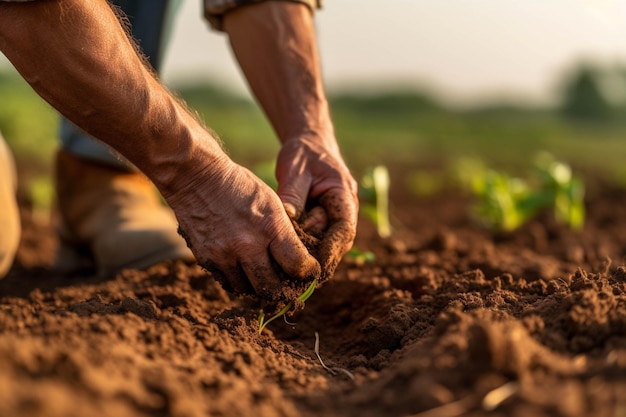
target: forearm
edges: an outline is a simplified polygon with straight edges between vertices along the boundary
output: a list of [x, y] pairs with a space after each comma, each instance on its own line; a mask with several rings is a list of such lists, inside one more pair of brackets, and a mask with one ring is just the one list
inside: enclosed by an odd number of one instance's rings
[[306, 283], [321, 277], [320, 264], [309, 253], [298, 237], [276, 194], [249, 171], [231, 161], [221, 149], [216, 139], [181, 106], [141, 64], [130, 43], [104, 0], [43, 0], [30, 3], [0, 3], [0, 48], [38, 93], [76, 124], [117, 149], [154, 181], [176, 214], [180, 230], [199, 263], [228, 288], [243, 292], [253, 291], [272, 301], [280, 300], [286, 275]]
[[180, 183], [181, 173], [189, 179], [201, 172], [179, 172], [181, 164], [201, 170], [200, 164], [186, 164], [201, 154], [208, 166], [220, 162], [225, 157], [218, 144], [211, 136], [172, 96], [144, 66], [106, 1], [64, 0], [60, 1], [38, 1], [30, 3], [0, 3], [0, 48], [23, 76], [42, 97], [74, 123], [110, 145], [130, 160], [149, 176], [166, 195], [171, 185]]
[[274, 128], [281, 142], [285, 142], [293, 138], [316, 136], [321, 140], [328, 141], [327, 145], [335, 146], [334, 134], [323, 85], [313, 24], [312, 14], [309, 8], [301, 4], [269, 1], [237, 9], [224, 16], [224, 29], [228, 34], [232, 48], [242, 70], [252, 90]]
[[356, 184], [340, 154], [331, 120], [327, 99], [324, 92], [311, 11], [301, 4], [269, 1], [236, 9], [224, 15], [224, 29], [228, 33], [233, 50], [253, 91], [272, 124], [283, 146], [277, 158], [276, 171], [278, 182], [278, 194], [286, 211], [292, 218], [303, 219], [310, 230], [325, 231], [318, 255], [325, 279], [331, 276], [344, 253], [351, 247], [356, 231], [358, 204]]

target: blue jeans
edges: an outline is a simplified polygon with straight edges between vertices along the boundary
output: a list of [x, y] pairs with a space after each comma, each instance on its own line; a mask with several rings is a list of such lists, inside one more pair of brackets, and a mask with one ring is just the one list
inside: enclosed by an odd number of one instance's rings
[[[168, 0], [112, 0], [111, 3], [120, 7], [128, 16], [131, 26], [131, 32], [143, 53], [148, 59], [153, 68], [158, 72], [160, 68], [161, 60], [165, 42], [165, 28], [168, 21]], [[62, 149], [78, 156], [110, 165], [125, 169], [131, 169], [131, 165], [107, 145], [89, 135], [63, 117], [61, 119], [59, 135]]]

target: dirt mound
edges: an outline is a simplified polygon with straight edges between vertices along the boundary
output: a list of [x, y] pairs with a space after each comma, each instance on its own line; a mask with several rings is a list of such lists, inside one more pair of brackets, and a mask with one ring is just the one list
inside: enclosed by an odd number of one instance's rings
[[[260, 303], [253, 298], [232, 298], [201, 268], [178, 263], [160, 264], [146, 271], [127, 271], [105, 280], [88, 272], [68, 278], [49, 268], [56, 241], [52, 228], [32, 225], [25, 216], [25, 232], [16, 266], [0, 285], [0, 416], [92, 417], [115, 416], [393, 416], [626, 416], [626, 270], [623, 265], [626, 248], [626, 191], [605, 189], [593, 193], [584, 232], [576, 233], [562, 228], [546, 216], [511, 234], [494, 236], [475, 226], [468, 216], [467, 199], [454, 193], [427, 200], [395, 199], [396, 234], [389, 240], [380, 240], [366, 221], [361, 222], [356, 247], [376, 253], [376, 261], [362, 266], [348, 259], [339, 266], [335, 275], [307, 301], [306, 308], [287, 321], [276, 320], [261, 334], [257, 334]], [[316, 333], [321, 357], [334, 374], [324, 369], [315, 355]]]

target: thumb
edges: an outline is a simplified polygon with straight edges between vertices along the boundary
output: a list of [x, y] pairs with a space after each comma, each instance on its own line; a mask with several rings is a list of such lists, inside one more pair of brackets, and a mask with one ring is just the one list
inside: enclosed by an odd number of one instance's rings
[[285, 202], [283, 202], [283, 205], [285, 210], [287, 214], [290, 218], [295, 220], [297, 218], [298, 210], [293, 204]]
[[286, 212], [290, 218], [297, 219], [300, 217], [304, 210], [310, 188], [311, 182], [308, 176], [300, 175], [299, 176], [293, 177], [279, 184], [278, 191], [278, 195], [282, 202]]

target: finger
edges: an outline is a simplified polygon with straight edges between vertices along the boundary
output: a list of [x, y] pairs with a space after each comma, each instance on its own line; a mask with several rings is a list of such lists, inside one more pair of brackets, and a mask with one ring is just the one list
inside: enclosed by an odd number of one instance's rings
[[308, 196], [311, 184], [310, 176], [302, 174], [303, 175], [290, 175], [287, 180], [281, 181], [279, 184], [277, 193], [282, 202], [289, 217], [293, 219], [298, 219], [301, 214], [303, 213]]
[[286, 274], [290, 277], [307, 281], [311, 281], [320, 277], [321, 269], [319, 262], [310, 254], [302, 242], [297, 236], [294, 230], [289, 233], [283, 233], [270, 243], [270, 254]]
[[320, 204], [325, 210], [329, 220], [332, 223], [340, 220], [344, 220], [353, 225], [356, 231], [356, 223], [358, 212], [358, 200], [355, 194], [345, 189], [339, 188], [334, 188], [326, 191], [320, 198]]
[[288, 216], [292, 219], [297, 219], [298, 210], [293, 204], [287, 203], [283, 203], [283, 205]]
[[358, 204], [354, 196], [348, 192], [338, 189], [336, 190], [330, 190], [320, 198], [320, 203], [325, 210], [328, 217], [329, 226], [320, 245], [318, 254], [322, 270], [322, 281], [331, 277], [343, 256], [352, 246], [356, 235], [356, 231]]
[[281, 289], [282, 285], [279, 276], [272, 263], [267, 249], [256, 253], [247, 253], [246, 258], [241, 260], [241, 266], [254, 290], [259, 297], [272, 301], [281, 294]]
[[332, 277], [337, 267], [343, 256], [352, 246], [354, 239], [354, 234], [351, 225], [344, 221], [338, 221], [332, 224], [326, 232], [323, 239], [319, 245], [318, 252], [319, 261], [322, 269], [321, 278], [322, 282]]
[[319, 234], [323, 231], [328, 227], [328, 217], [323, 207], [319, 206], [315, 206], [310, 210], [306, 213], [306, 216], [301, 225], [302, 229], [308, 233], [315, 234], [313, 235]]

